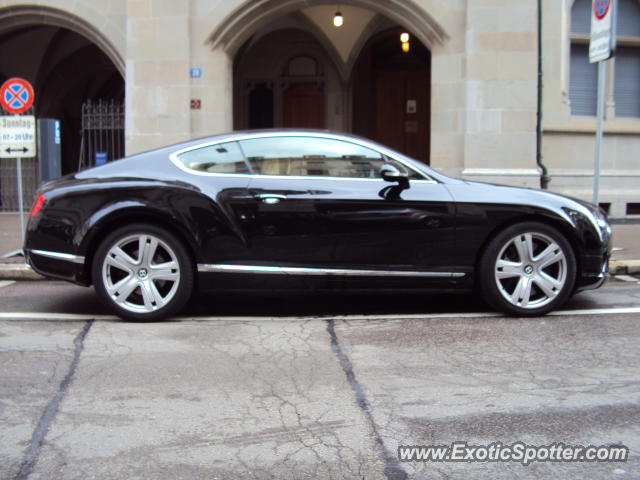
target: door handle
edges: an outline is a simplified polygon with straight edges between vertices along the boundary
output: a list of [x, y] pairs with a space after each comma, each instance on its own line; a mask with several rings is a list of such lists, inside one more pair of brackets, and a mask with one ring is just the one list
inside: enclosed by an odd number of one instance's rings
[[260, 200], [263, 203], [269, 205], [274, 205], [279, 203], [287, 198], [287, 196], [282, 194], [268, 193], [258, 194], [253, 197]]

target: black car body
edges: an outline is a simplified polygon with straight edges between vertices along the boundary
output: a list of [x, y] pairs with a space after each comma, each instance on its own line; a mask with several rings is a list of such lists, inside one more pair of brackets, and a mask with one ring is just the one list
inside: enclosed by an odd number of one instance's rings
[[545, 314], [578, 290], [598, 287], [604, 281], [610, 249], [611, 230], [605, 215], [596, 206], [544, 191], [470, 182], [447, 177], [390, 149], [364, 139], [336, 133], [300, 130], [240, 132], [192, 141], [143, 153], [73, 174], [40, 187], [28, 225], [24, 251], [30, 265], [40, 274], [85, 285], [94, 284], [99, 295], [124, 318], [154, 319], [173, 314], [183, 306], [195, 288], [336, 288], [450, 290], [478, 290], [491, 305], [514, 315]]

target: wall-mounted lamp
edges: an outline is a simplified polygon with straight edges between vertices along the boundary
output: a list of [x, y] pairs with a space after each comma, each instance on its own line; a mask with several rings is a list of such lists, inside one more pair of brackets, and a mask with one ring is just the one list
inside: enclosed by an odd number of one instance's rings
[[409, 44], [410, 37], [409, 33], [405, 32], [404, 32], [400, 34], [400, 39], [402, 47], [402, 51], [405, 53], [408, 53], [410, 49], [410, 42]]
[[343, 17], [340, 11], [338, 9], [335, 14], [333, 20], [333, 25], [337, 28], [341, 27], [343, 24]]

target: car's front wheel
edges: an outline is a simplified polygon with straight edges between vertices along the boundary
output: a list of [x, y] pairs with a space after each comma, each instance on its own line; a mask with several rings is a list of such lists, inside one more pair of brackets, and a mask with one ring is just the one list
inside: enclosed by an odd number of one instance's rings
[[542, 315], [560, 306], [572, 292], [576, 275], [576, 263], [574, 251], [565, 237], [553, 227], [539, 222], [526, 222], [513, 225], [498, 233], [488, 245], [481, 259], [479, 267], [479, 286], [485, 300], [496, 309], [512, 315], [527, 316]]
[[172, 234], [153, 225], [135, 224], [118, 229], [107, 236], [97, 249], [92, 266], [92, 280], [98, 296], [121, 317], [126, 319], [148, 321], [163, 319], [178, 312], [184, 305], [193, 291], [194, 279], [193, 265], [189, 255], [182, 242]]

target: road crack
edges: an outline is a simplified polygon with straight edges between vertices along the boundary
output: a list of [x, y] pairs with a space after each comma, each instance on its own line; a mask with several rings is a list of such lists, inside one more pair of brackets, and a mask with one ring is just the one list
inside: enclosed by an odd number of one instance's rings
[[85, 324], [74, 340], [74, 356], [67, 373], [61, 382], [58, 390], [45, 409], [32, 435], [30, 443], [18, 472], [13, 480], [26, 480], [30, 475], [38, 460], [45, 437], [51, 424], [55, 418], [59, 409], [60, 404], [66, 393], [79, 363], [80, 356], [84, 348], [84, 341], [90, 329], [93, 324], [93, 320], [89, 320]]
[[336, 355], [349, 384], [356, 397], [356, 402], [363, 412], [374, 435], [375, 442], [379, 449], [385, 463], [384, 473], [388, 480], [406, 480], [408, 475], [401, 466], [396, 456], [391, 453], [385, 445], [376, 425], [371, 410], [370, 404], [361, 385], [356, 378], [352, 363], [341, 347], [335, 329], [335, 323], [333, 319], [327, 319], [327, 330], [331, 339], [331, 346], [332, 350]]

